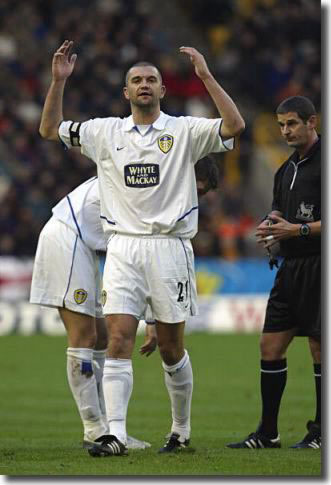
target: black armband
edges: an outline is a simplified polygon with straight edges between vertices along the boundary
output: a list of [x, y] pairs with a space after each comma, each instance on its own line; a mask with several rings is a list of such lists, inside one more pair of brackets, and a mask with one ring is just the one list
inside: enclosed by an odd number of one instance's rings
[[148, 325], [155, 325], [156, 323], [156, 321], [154, 320], [145, 320], [145, 323]]
[[81, 123], [76, 122], [72, 122], [69, 129], [70, 141], [72, 146], [81, 146], [80, 141], [80, 129]]

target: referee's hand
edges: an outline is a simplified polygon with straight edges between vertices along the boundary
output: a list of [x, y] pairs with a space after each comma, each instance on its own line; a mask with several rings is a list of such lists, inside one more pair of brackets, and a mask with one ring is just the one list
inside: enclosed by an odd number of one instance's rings
[[264, 245], [265, 248], [269, 248], [279, 241], [299, 236], [299, 232], [300, 224], [293, 224], [289, 222], [283, 218], [272, 213], [269, 217], [273, 222], [269, 225], [266, 220], [262, 222], [258, 227], [256, 232], [257, 242]]

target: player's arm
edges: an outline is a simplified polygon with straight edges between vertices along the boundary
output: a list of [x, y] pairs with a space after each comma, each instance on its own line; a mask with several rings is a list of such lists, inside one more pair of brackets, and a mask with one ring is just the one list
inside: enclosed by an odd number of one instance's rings
[[73, 71], [77, 55], [70, 53], [74, 42], [66, 40], [54, 54], [52, 62], [52, 79], [50, 87], [47, 94], [42, 113], [39, 132], [42, 137], [48, 140], [59, 140], [58, 135], [58, 129], [59, 125], [63, 119], [63, 94], [66, 81]]
[[[281, 240], [289, 239], [295, 237], [302, 237], [302, 223], [291, 223], [282, 217], [281, 218], [281, 213], [277, 213], [277, 211], [274, 211], [268, 215], [268, 219], [260, 224], [257, 229], [256, 235], [258, 239], [257, 243], [262, 243], [266, 248], [270, 247]], [[321, 234], [321, 221], [307, 222], [304, 226], [308, 226], [308, 233], [306, 237], [313, 237]]]
[[203, 55], [198, 52], [195, 48], [189, 47], [181, 47], [180, 52], [187, 54], [195, 68], [195, 73], [203, 82], [209, 94], [213, 100], [218, 111], [223, 120], [221, 127], [220, 134], [224, 140], [239, 135], [245, 128], [245, 123], [236, 106], [232, 99], [218, 83], [211, 73], [208, 67]]
[[[264, 238], [272, 237], [271, 241], [276, 242], [280, 240], [283, 240], [301, 236], [301, 229], [302, 223], [291, 223], [280, 216], [276, 214], [271, 214], [270, 217], [272, 223], [269, 228], [264, 228], [261, 232]], [[308, 226], [309, 236], [315, 236], [321, 234], [321, 221], [307, 222], [305, 225]]]

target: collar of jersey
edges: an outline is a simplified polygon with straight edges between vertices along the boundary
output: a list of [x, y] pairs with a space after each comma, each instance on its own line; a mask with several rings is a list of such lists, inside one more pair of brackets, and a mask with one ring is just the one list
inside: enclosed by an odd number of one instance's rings
[[[159, 116], [157, 120], [155, 120], [153, 124], [152, 123], [153, 128], [160, 131], [164, 129], [166, 122], [166, 115], [161, 111]], [[124, 131], [128, 132], [135, 128], [136, 125], [134, 124], [133, 117], [131, 114], [129, 117], [125, 119], [124, 130]]]
[[[320, 150], [321, 144], [321, 136], [322, 135], [318, 134], [318, 138], [317, 140], [312, 146], [306, 154], [303, 160], [305, 160], [305, 161], [311, 158], [315, 155], [316, 151]], [[292, 154], [289, 159], [289, 161], [293, 161], [295, 163], [301, 162], [299, 154], [296, 149]]]

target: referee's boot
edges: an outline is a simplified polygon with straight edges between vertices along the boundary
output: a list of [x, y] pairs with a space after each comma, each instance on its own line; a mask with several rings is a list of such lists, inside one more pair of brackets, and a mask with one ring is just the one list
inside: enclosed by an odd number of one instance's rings
[[256, 432], [251, 433], [248, 437], [241, 441], [225, 445], [230, 448], [237, 449], [252, 449], [275, 448], [281, 448], [280, 435], [273, 439], [268, 438], [258, 431], [254, 431]]
[[169, 435], [167, 440], [164, 446], [160, 449], [159, 449], [158, 453], [175, 453], [180, 452], [188, 448], [190, 440], [188, 439], [181, 439], [179, 434], [174, 432]]
[[309, 449], [307, 448], [316, 449], [321, 449], [321, 425], [312, 421], [308, 421], [307, 425], [306, 425], [308, 432], [304, 438], [299, 442], [289, 447], [295, 449]]
[[113, 435], [103, 435], [94, 441], [93, 447], [88, 448], [88, 453], [93, 457], [98, 457], [117, 456], [128, 455], [128, 448], [120, 441]]

